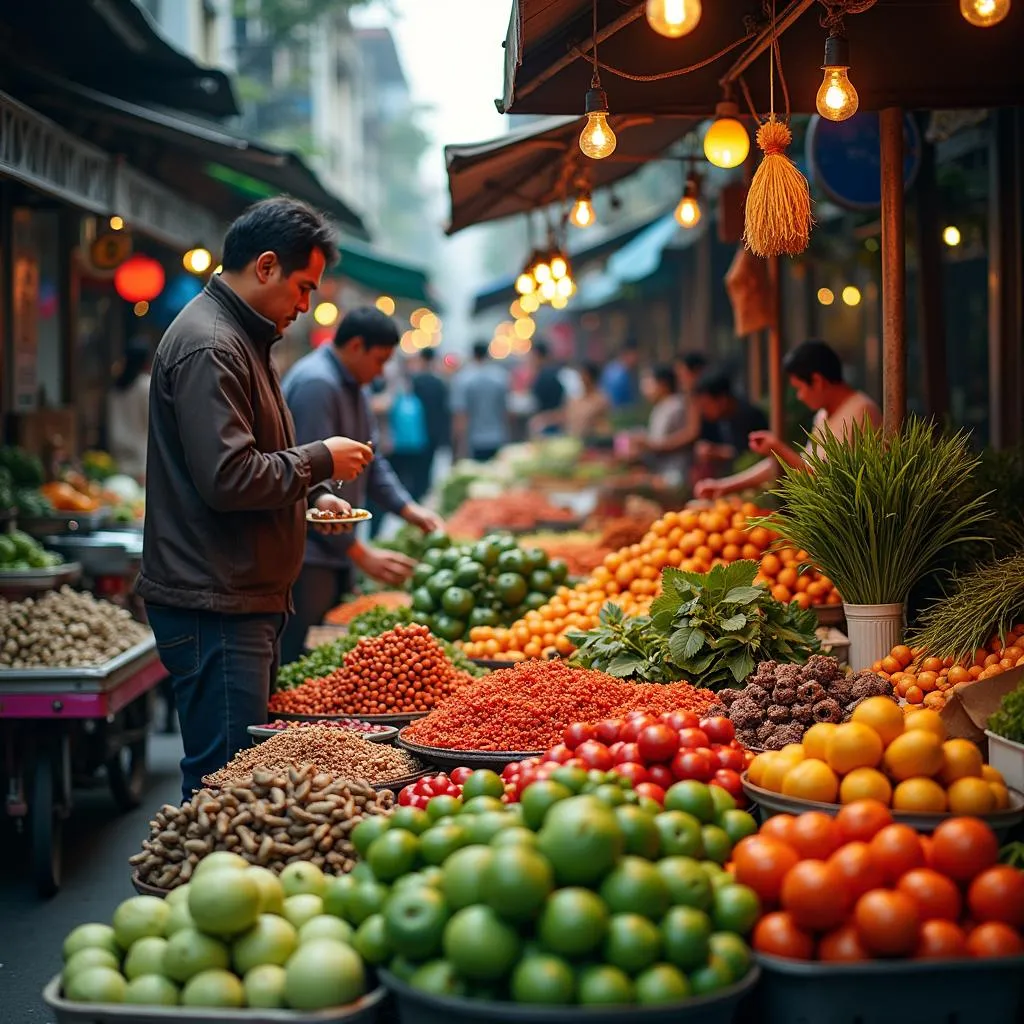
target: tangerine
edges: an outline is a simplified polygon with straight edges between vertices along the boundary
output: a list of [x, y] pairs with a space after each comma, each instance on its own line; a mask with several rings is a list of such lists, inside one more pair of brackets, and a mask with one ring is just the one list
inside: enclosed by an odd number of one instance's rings
[[936, 736], [940, 742], [945, 741], [947, 735], [945, 727], [939, 714], [933, 710], [923, 709], [916, 709], [911, 713], [906, 715], [904, 724], [905, 732], [915, 731], [922, 731], [929, 732]]
[[888, 780], [878, 769], [862, 767], [854, 769], [843, 778], [839, 788], [839, 803], [848, 804], [861, 800], [868, 799], [876, 800], [887, 806], [891, 803], [893, 790]]
[[947, 798], [945, 790], [933, 779], [925, 777], [912, 777], [899, 783], [893, 793], [892, 805], [895, 810], [909, 812], [932, 813], [941, 813], [947, 811]]
[[831, 768], [823, 761], [811, 758], [807, 758], [793, 765], [785, 775], [782, 782], [782, 794], [795, 798], [824, 803], [834, 803], [839, 790], [839, 780]]
[[943, 761], [940, 777], [942, 782], [947, 786], [959, 779], [969, 777], [982, 778], [983, 759], [979, 748], [968, 739], [955, 738], [947, 741], [942, 745]]
[[964, 777], [956, 780], [948, 787], [947, 796], [949, 809], [953, 814], [980, 817], [993, 813], [996, 809], [996, 796], [989, 783], [978, 777]]
[[837, 727], [835, 723], [821, 722], [813, 725], [805, 732], [802, 741], [806, 757], [823, 761], [827, 760], [827, 744]]
[[920, 729], [910, 729], [895, 739], [885, 751], [883, 761], [885, 769], [892, 779], [902, 781], [918, 776], [935, 776], [943, 767], [943, 754], [942, 745], [938, 737], [931, 732]]
[[903, 713], [896, 702], [885, 696], [873, 696], [859, 703], [851, 717], [851, 721], [864, 724], [871, 728], [881, 737], [883, 743], [886, 747], [898, 736], [903, 733], [905, 726]]
[[859, 767], [874, 768], [883, 758], [883, 742], [878, 733], [866, 725], [854, 721], [838, 725], [827, 744], [827, 760], [830, 767], [840, 775], [844, 775]]

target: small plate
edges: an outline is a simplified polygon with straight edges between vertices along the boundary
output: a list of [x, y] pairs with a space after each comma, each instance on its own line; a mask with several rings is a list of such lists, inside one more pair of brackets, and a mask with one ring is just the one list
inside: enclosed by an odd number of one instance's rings
[[373, 514], [369, 511], [365, 509], [352, 509], [351, 515], [344, 517], [339, 517], [327, 519], [319, 518], [313, 515], [314, 509], [307, 509], [306, 518], [307, 522], [313, 523], [319, 525], [356, 525], [360, 523], [367, 522], [373, 519]]

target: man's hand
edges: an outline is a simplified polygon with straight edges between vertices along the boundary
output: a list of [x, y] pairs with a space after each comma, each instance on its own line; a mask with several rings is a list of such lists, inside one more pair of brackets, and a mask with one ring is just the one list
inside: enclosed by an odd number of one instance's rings
[[[352, 508], [348, 502], [333, 494], [325, 494], [317, 498], [314, 507], [323, 511], [330, 511], [343, 516], [351, 516]], [[310, 525], [319, 533], [331, 536], [351, 532], [356, 524], [348, 523], [339, 523], [328, 520], [321, 521], [310, 521]]]
[[704, 440], [695, 442], [694, 455], [698, 461], [716, 460], [729, 461], [735, 458], [737, 453], [729, 446]]
[[337, 480], [350, 481], [358, 477], [374, 458], [373, 450], [370, 446], [348, 438], [334, 436], [323, 441], [332, 455], [333, 462], [332, 477]]
[[783, 447], [784, 443], [772, 431], [761, 430], [749, 433], [748, 441], [750, 450], [759, 456], [767, 457], [772, 455]]
[[357, 544], [350, 551], [351, 558], [360, 569], [374, 580], [393, 586], [400, 586], [410, 577], [416, 566], [416, 561], [400, 553], [371, 547], [367, 545]]
[[714, 500], [724, 495], [727, 491], [718, 480], [709, 478], [698, 481], [694, 487], [694, 496], [699, 499], [706, 499]]
[[436, 512], [424, 506], [412, 502], [403, 509], [401, 515], [404, 520], [425, 533], [445, 530], [445, 525], [443, 518]]

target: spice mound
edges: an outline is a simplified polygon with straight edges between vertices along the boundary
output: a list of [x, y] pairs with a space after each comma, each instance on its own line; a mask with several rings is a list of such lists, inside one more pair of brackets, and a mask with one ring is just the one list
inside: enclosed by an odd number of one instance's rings
[[279, 771], [262, 768], [237, 776], [232, 786], [215, 793], [204, 788], [182, 807], [165, 804], [150, 822], [150, 833], [140, 852], [129, 858], [143, 882], [167, 890], [187, 883], [200, 859], [215, 851], [233, 851], [249, 862], [279, 873], [288, 864], [301, 860], [311, 862], [329, 874], [342, 874], [354, 869], [357, 853], [348, 836], [365, 817], [391, 813], [395, 797], [388, 789], [377, 794], [366, 781], [346, 779], [305, 764]]
[[241, 751], [223, 768], [203, 780], [208, 786], [232, 787], [258, 769], [279, 773], [286, 772], [296, 764], [309, 763], [320, 773], [329, 773], [349, 779], [364, 779], [374, 785], [404, 778], [421, 770], [423, 766], [413, 758], [396, 748], [372, 743], [350, 731], [313, 727], [308, 729], [286, 730], [257, 746]]
[[799, 743], [807, 729], [819, 722], [839, 723], [848, 719], [858, 704], [871, 696], [893, 696], [893, 685], [877, 674], [866, 670], [848, 677], [837, 659], [815, 654], [802, 666], [762, 662], [743, 689], [723, 690], [716, 695], [720, 703], [711, 713], [726, 714], [734, 724], [737, 739], [746, 746], [778, 751], [789, 743]]
[[326, 676], [308, 680], [290, 690], [275, 693], [268, 704], [271, 712], [315, 715], [334, 714], [353, 715], [425, 712], [472, 678], [455, 667], [426, 626], [418, 624], [397, 627], [377, 636], [363, 638], [346, 654], [340, 667]]
[[406, 727], [401, 735], [412, 743], [454, 750], [516, 751], [542, 751], [561, 741], [564, 730], [570, 723], [622, 716], [634, 710], [658, 714], [678, 709], [691, 710], [702, 715], [719, 699], [709, 691], [696, 689], [685, 682], [666, 685], [628, 683], [592, 670], [571, 667], [564, 662], [530, 660], [495, 672], [459, 690], [430, 714]]

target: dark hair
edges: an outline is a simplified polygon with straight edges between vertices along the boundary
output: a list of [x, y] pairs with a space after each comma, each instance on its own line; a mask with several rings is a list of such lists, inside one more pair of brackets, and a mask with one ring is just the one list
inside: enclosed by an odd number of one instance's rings
[[599, 382], [602, 374], [602, 369], [601, 365], [595, 362], [584, 362], [579, 369], [581, 374], [596, 383]]
[[732, 395], [732, 384], [731, 377], [728, 371], [719, 369], [706, 372], [699, 380], [696, 385], [696, 394], [711, 397], [727, 397]]
[[652, 378], [658, 383], [664, 386], [671, 393], [675, 393], [677, 389], [677, 381], [674, 371], [671, 366], [662, 364], [654, 367], [651, 372]]
[[433, 347], [428, 347], [419, 351], [419, 355], [422, 361], [428, 364], [434, 362], [438, 351]]
[[224, 239], [221, 263], [225, 272], [241, 271], [262, 253], [270, 251], [275, 253], [285, 273], [290, 274], [308, 265], [312, 251], [316, 248], [322, 251], [328, 266], [333, 265], [339, 256], [334, 228], [324, 215], [305, 203], [287, 196], [279, 196], [253, 204], [230, 225]]
[[484, 341], [476, 341], [472, 347], [472, 354], [475, 359], [482, 360], [487, 357], [489, 349], [489, 344]]
[[537, 339], [539, 340], [533, 341], [532, 350], [535, 356], [539, 359], [547, 359], [550, 355], [550, 347], [546, 341]]
[[400, 336], [397, 324], [393, 319], [374, 307], [361, 307], [348, 312], [338, 325], [334, 339], [334, 345], [339, 349], [355, 338], [361, 338], [366, 348], [381, 347], [394, 348], [399, 342]]
[[705, 369], [708, 364], [708, 359], [703, 353], [691, 352], [678, 353], [675, 357], [676, 362], [681, 364], [692, 372], [697, 373]]
[[814, 374], [818, 374], [829, 383], [838, 383], [843, 380], [842, 363], [837, 353], [824, 341], [812, 339], [800, 344], [783, 358], [783, 368], [787, 374], [809, 383]]
[[114, 389], [118, 391], [125, 391], [134, 383], [150, 361], [151, 356], [149, 343], [143, 338], [133, 338], [127, 344], [122, 368], [114, 382]]

